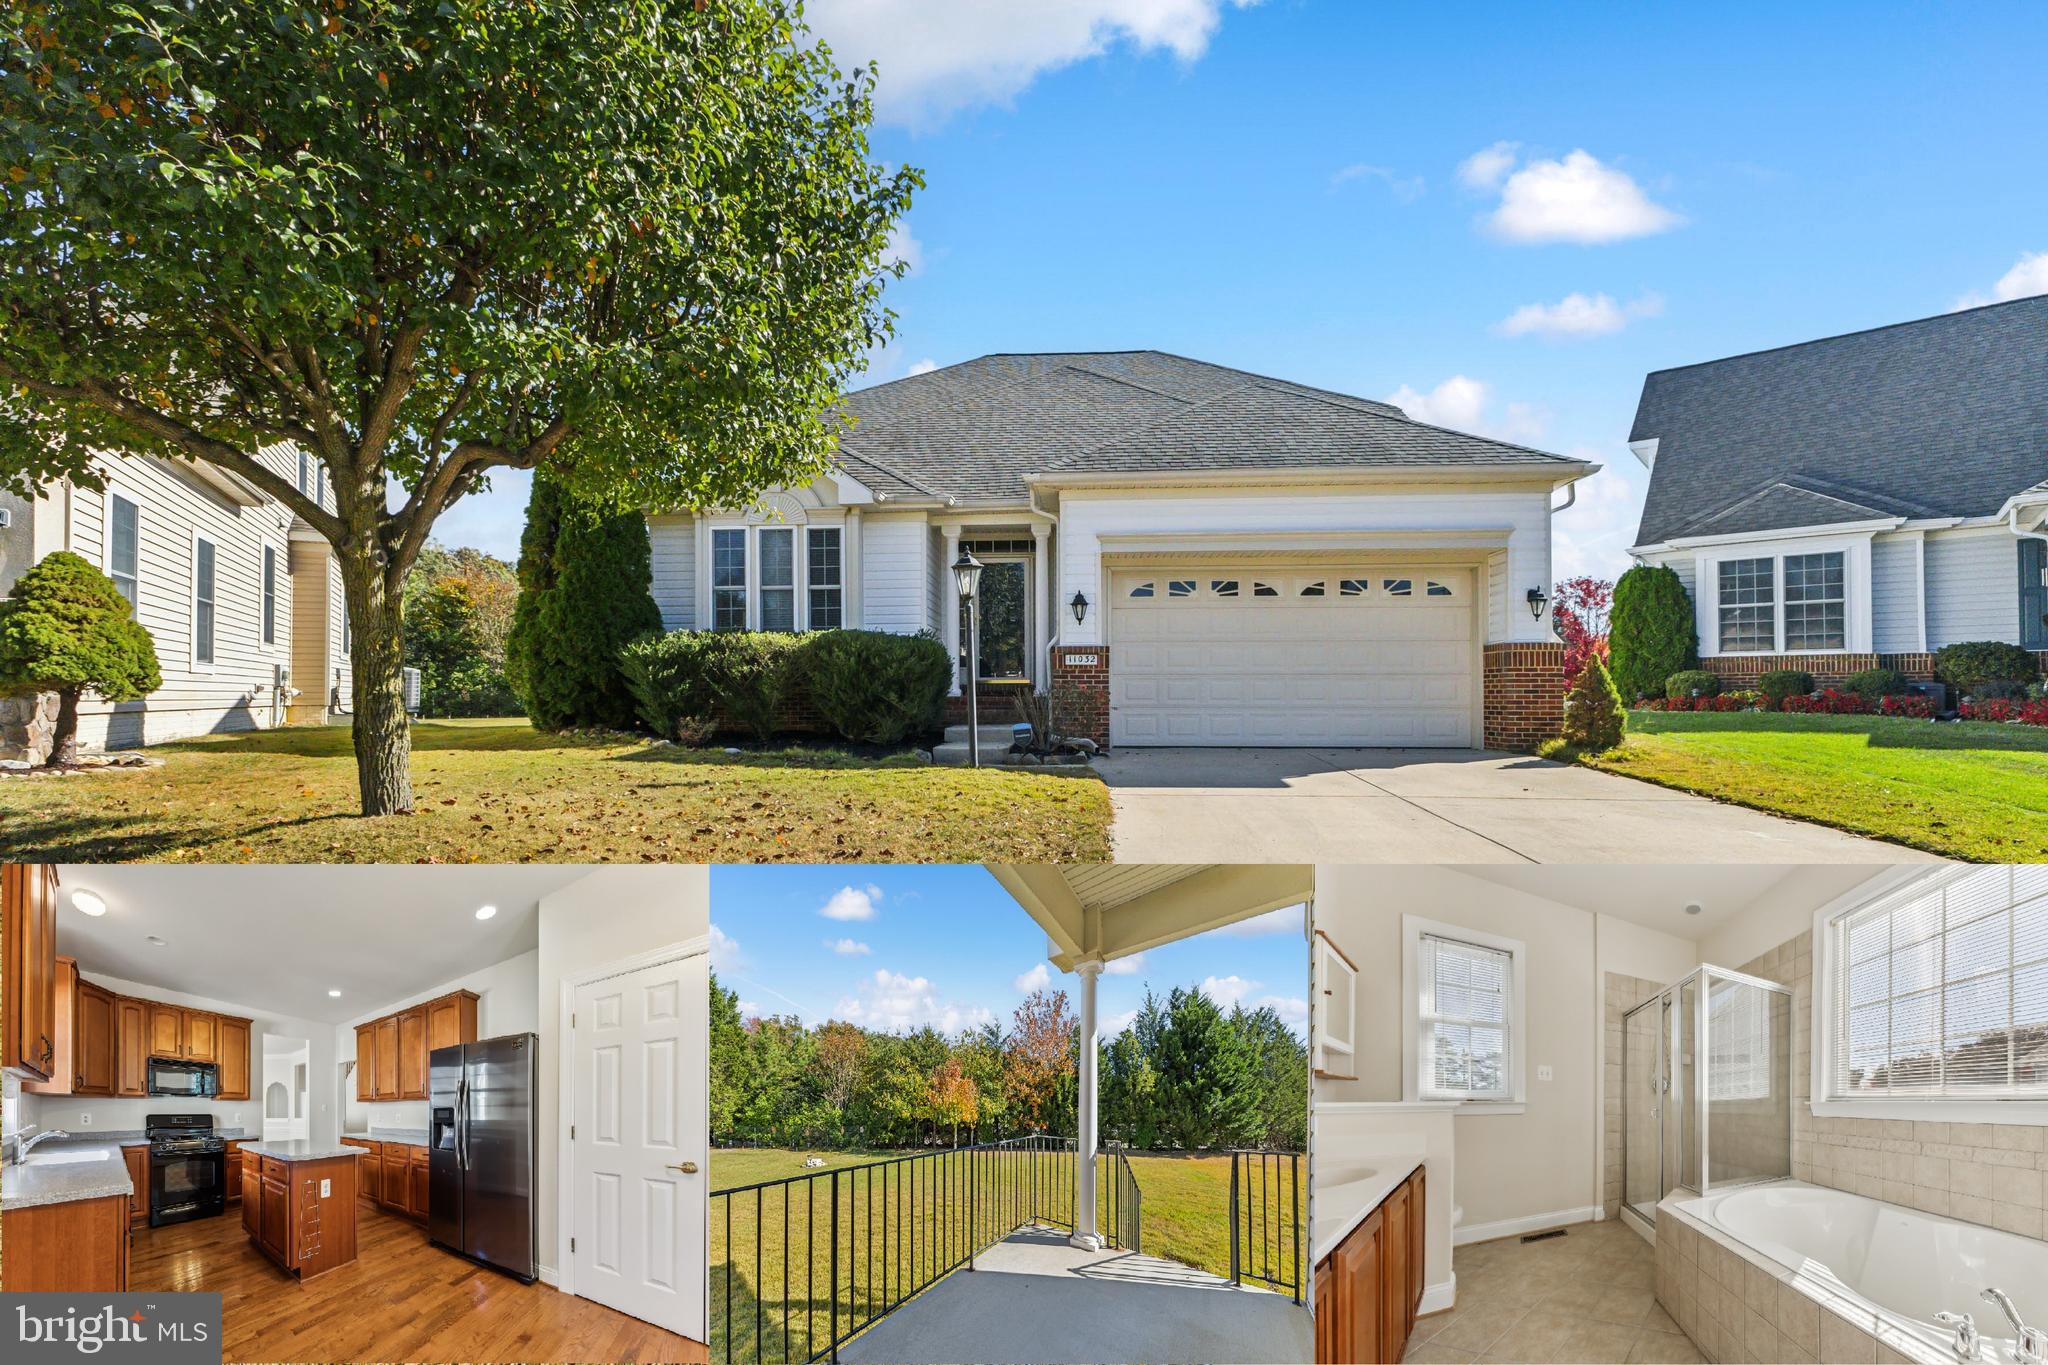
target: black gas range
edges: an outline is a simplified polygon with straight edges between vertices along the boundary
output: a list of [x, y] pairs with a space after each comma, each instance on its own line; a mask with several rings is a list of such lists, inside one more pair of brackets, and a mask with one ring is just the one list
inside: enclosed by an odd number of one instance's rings
[[226, 1141], [215, 1135], [211, 1114], [147, 1114], [144, 1128], [149, 1141], [149, 1223], [156, 1226], [218, 1215], [225, 1211], [226, 1165]]

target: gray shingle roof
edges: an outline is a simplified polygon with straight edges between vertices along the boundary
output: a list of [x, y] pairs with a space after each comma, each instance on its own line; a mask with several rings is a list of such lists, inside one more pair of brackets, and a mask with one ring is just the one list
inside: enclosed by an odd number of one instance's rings
[[1637, 544], [1649, 544], [1691, 535], [1739, 534], [1887, 517], [1985, 516], [2048, 474], [2048, 298], [2039, 296], [1650, 374], [1646, 379], [1630, 439], [1659, 441]]
[[916, 490], [971, 501], [1023, 500], [1029, 474], [1212, 471], [1269, 468], [1361, 468], [1424, 465], [1523, 465], [1569, 469], [1577, 463], [1552, 454], [1414, 422], [1391, 404], [1304, 386], [1159, 351], [989, 356], [849, 394], [843, 404], [856, 423], [840, 440], [841, 455], [856, 478], [875, 474], [886, 491]]

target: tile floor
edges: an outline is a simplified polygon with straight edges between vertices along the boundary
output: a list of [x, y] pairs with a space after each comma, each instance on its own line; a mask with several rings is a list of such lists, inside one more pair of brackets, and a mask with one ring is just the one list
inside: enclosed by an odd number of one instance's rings
[[1480, 1362], [1576, 1362], [1580, 1365], [1632, 1365], [1635, 1361], [1680, 1365], [1705, 1359], [1654, 1299], [1655, 1259], [1652, 1245], [1617, 1220], [1572, 1225], [1565, 1235], [1525, 1244], [1517, 1238], [1460, 1246], [1454, 1253], [1457, 1307], [1418, 1320], [1404, 1360], [1422, 1365], [1476, 1365]]

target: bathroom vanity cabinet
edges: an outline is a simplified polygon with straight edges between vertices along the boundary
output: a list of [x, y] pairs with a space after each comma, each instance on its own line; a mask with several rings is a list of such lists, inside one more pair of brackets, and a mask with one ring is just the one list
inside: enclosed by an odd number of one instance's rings
[[1426, 1170], [1419, 1165], [1317, 1263], [1315, 1274], [1315, 1332], [1317, 1365], [1366, 1365], [1402, 1361], [1423, 1293], [1426, 1209]]

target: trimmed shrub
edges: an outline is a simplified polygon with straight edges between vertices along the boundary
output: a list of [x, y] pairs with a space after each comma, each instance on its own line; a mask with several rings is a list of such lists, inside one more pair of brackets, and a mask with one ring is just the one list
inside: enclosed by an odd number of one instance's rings
[[1721, 691], [1721, 680], [1715, 673], [1701, 669], [1688, 669], [1673, 673], [1664, 681], [1664, 695], [1671, 699], [1691, 699], [1696, 694], [1702, 698], [1715, 696]]
[[1654, 696], [1662, 691], [1664, 680], [1677, 671], [1698, 667], [1698, 658], [1693, 606], [1681, 580], [1668, 566], [1637, 565], [1624, 573], [1615, 585], [1609, 625], [1609, 662], [1613, 683], [1627, 699]]
[[1600, 752], [1614, 748], [1622, 742], [1626, 713], [1608, 667], [1596, 656], [1591, 656], [1574, 680], [1566, 696], [1562, 738], [1569, 746], [1588, 752]]
[[1873, 706], [1880, 704], [1884, 697], [1904, 694], [1909, 691], [1909, 684], [1904, 675], [1890, 668], [1877, 667], [1859, 671], [1847, 677], [1842, 685], [1844, 690], [1856, 693]]
[[944, 644], [927, 635], [909, 636], [862, 630], [837, 630], [819, 633], [810, 640], [803, 663], [803, 679], [812, 707], [845, 739], [859, 743], [893, 744], [940, 723], [952, 673]]
[[55, 691], [60, 702], [48, 763], [54, 766], [75, 762], [79, 697], [90, 689], [111, 703], [142, 698], [163, 685], [151, 634], [133, 618], [130, 605], [113, 581], [77, 554], [55, 550], [20, 576], [0, 605], [0, 695], [21, 691]]
[[619, 668], [633, 697], [641, 724], [659, 737], [694, 745], [707, 741], [716, 731], [717, 702], [706, 684], [703, 657], [710, 634], [682, 631], [648, 634], [628, 642], [619, 652]]
[[2040, 669], [2033, 655], [2019, 646], [1998, 641], [1952, 643], [1935, 652], [1935, 671], [1937, 678], [1971, 695], [1980, 695], [1979, 690], [1984, 683], [1996, 681], [2016, 682], [2023, 685], [2039, 677]]
[[2013, 700], [2001, 698], [1987, 701], [1971, 700], [1963, 702], [1959, 708], [1959, 714], [1963, 719], [1999, 723], [2009, 722], [2048, 727], [2048, 699]]
[[812, 636], [785, 632], [706, 632], [699, 656], [704, 686], [716, 701], [717, 709], [759, 741], [766, 742], [775, 735], [788, 705], [798, 697], [802, 681], [804, 651]]
[[1765, 672], [1759, 679], [1758, 690], [1764, 697], [1766, 710], [1786, 710], [1785, 702], [1790, 698], [1809, 695], [1815, 691], [1815, 679], [1809, 671], [1795, 669], [1779, 669]]
[[2020, 682], [1995, 679], [1978, 683], [1968, 694], [1970, 699], [1978, 701], [2025, 701], [2030, 695], [2030, 689]]

